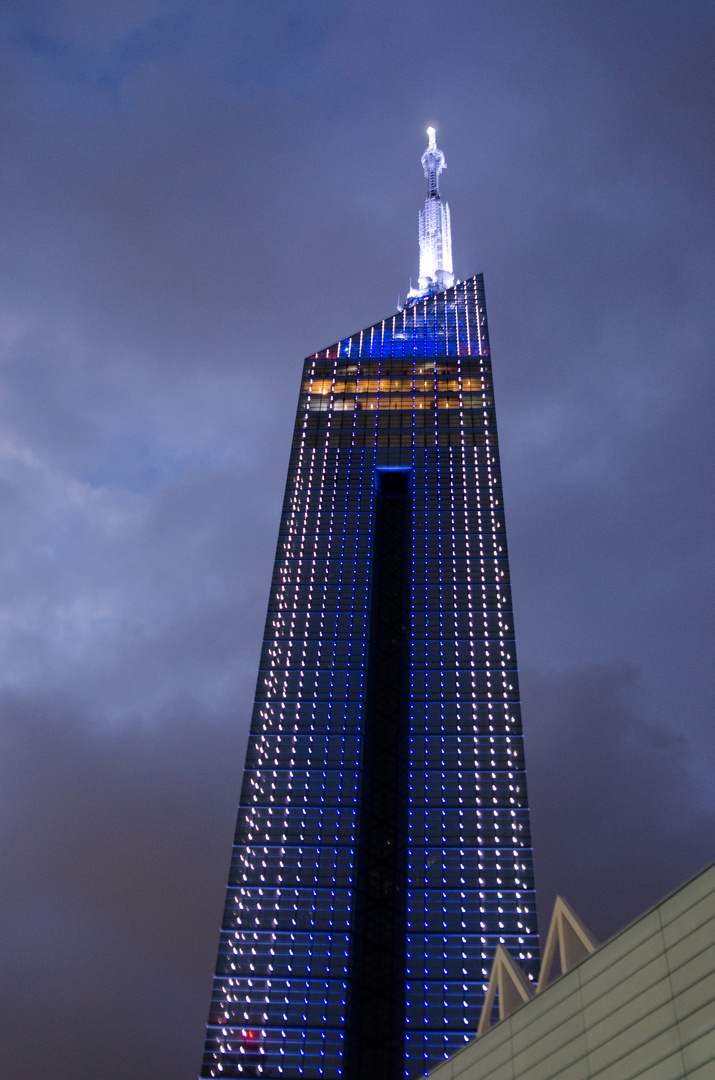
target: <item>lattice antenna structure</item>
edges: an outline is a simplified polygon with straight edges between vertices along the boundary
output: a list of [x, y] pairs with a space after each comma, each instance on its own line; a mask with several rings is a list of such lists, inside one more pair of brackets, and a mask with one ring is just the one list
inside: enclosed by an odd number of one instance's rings
[[436, 145], [435, 129], [431, 127], [427, 128], [428, 146], [422, 157], [421, 161], [428, 184], [428, 192], [424, 208], [419, 214], [419, 241], [420, 253], [418, 286], [409, 290], [406, 306], [410, 306], [419, 300], [445, 290], [454, 284], [451, 236], [451, 225], [449, 205], [441, 199], [439, 192], [439, 177], [446, 165], [444, 154]]
[[428, 147], [422, 156], [421, 161], [425, 175], [428, 180], [428, 198], [439, 197], [439, 174], [446, 168], [446, 164], [443, 152], [436, 147], [436, 135], [434, 127], [429, 127], [427, 131], [428, 137]]

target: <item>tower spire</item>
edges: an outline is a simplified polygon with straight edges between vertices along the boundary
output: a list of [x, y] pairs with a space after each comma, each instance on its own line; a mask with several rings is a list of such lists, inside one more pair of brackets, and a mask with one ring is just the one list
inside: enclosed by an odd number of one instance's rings
[[452, 257], [450, 213], [448, 204], [441, 199], [439, 192], [439, 177], [446, 164], [443, 152], [437, 147], [435, 129], [431, 126], [427, 129], [428, 145], [420, 160], [428, 183], [428, 192], [424, 208], [419, 214], [419, 237], [420, 253], [418, 286], [409, 290], [407, 302], [408, 307], [425, 297], [449, 288], [454, 282]]
[[424, 170], [425, 176], [428, 180], [428, 197], [439, 197], [438, 179], [441, 172], [446, 166], [444, 155], [436, 146], [436, 135], [434, 127], [428, 127], [427, 132], [429, 141], [427, 149], [422, 156], [421, 162]]

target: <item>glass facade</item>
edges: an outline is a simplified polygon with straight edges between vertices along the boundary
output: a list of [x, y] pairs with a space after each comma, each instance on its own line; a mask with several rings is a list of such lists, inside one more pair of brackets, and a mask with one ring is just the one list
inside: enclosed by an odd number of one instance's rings
[[475, 1036], [494, 950], [501, 941], [531, 977], [538, 973], [538, 946], [510, 587], [485, 303], [482, 278], [475, 276], [305, 360], [201, 1077], [264, 1077], [393, 1080], [421, 1075]]

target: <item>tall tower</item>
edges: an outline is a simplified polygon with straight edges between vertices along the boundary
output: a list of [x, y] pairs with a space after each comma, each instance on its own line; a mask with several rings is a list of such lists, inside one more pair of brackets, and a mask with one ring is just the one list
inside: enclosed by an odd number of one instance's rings
[[422, 300], [304, 360], [303, 372], [201, 1076], [399, 1080], [420, 1075], [475, 1036], [494, 950], [501, 941], [532, 977], [539, 963], [511, 598], [485, 300], [481, 275], [453, 284], [448, 216], [436, 190], [443, 160], [432, 133], [423, 161], [431, 190], [420, 224]]

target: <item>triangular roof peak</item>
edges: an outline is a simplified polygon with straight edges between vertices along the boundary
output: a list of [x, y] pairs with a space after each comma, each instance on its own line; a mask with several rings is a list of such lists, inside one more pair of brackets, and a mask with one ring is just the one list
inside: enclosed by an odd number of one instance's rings
[[503, 945], [499, 944], [494, 957], [487, 992], [482, 1009], [477, 1034], [482, 1035], [491, 1025], [491, 1016], [496, 995], [498, 995], [499, 1019], [502, 1020], [509, 1016], [514, 1010], [533, 996], [534, 988], [527, 979], [522, 970]]
[[561, 974], [565, 974], [594, 952], [599, 944], [563, 897], [557, 895], [547, 938], [538, 981], [536, 989], [528, 980], [520, 967], [503, 945], [499, 944], [495, 953], [486, 994], [479, 1022], [477, 1034], [482, 1035], [491, 1025], [491, 1018], [495, 1000], [498, 996], [499, 1020], [505, 1019], [519, 1006], [543, 990], [550, 982], [558, 945]]
[[537, 993], [544, 989], [550, 982], [555, 958], [557, 944], [559, 951], [559, 961], [562, 975], [566, 973], [595, 951], [599, 944], [563, 897], [557, 895], [543, 956], [537, 988]]

